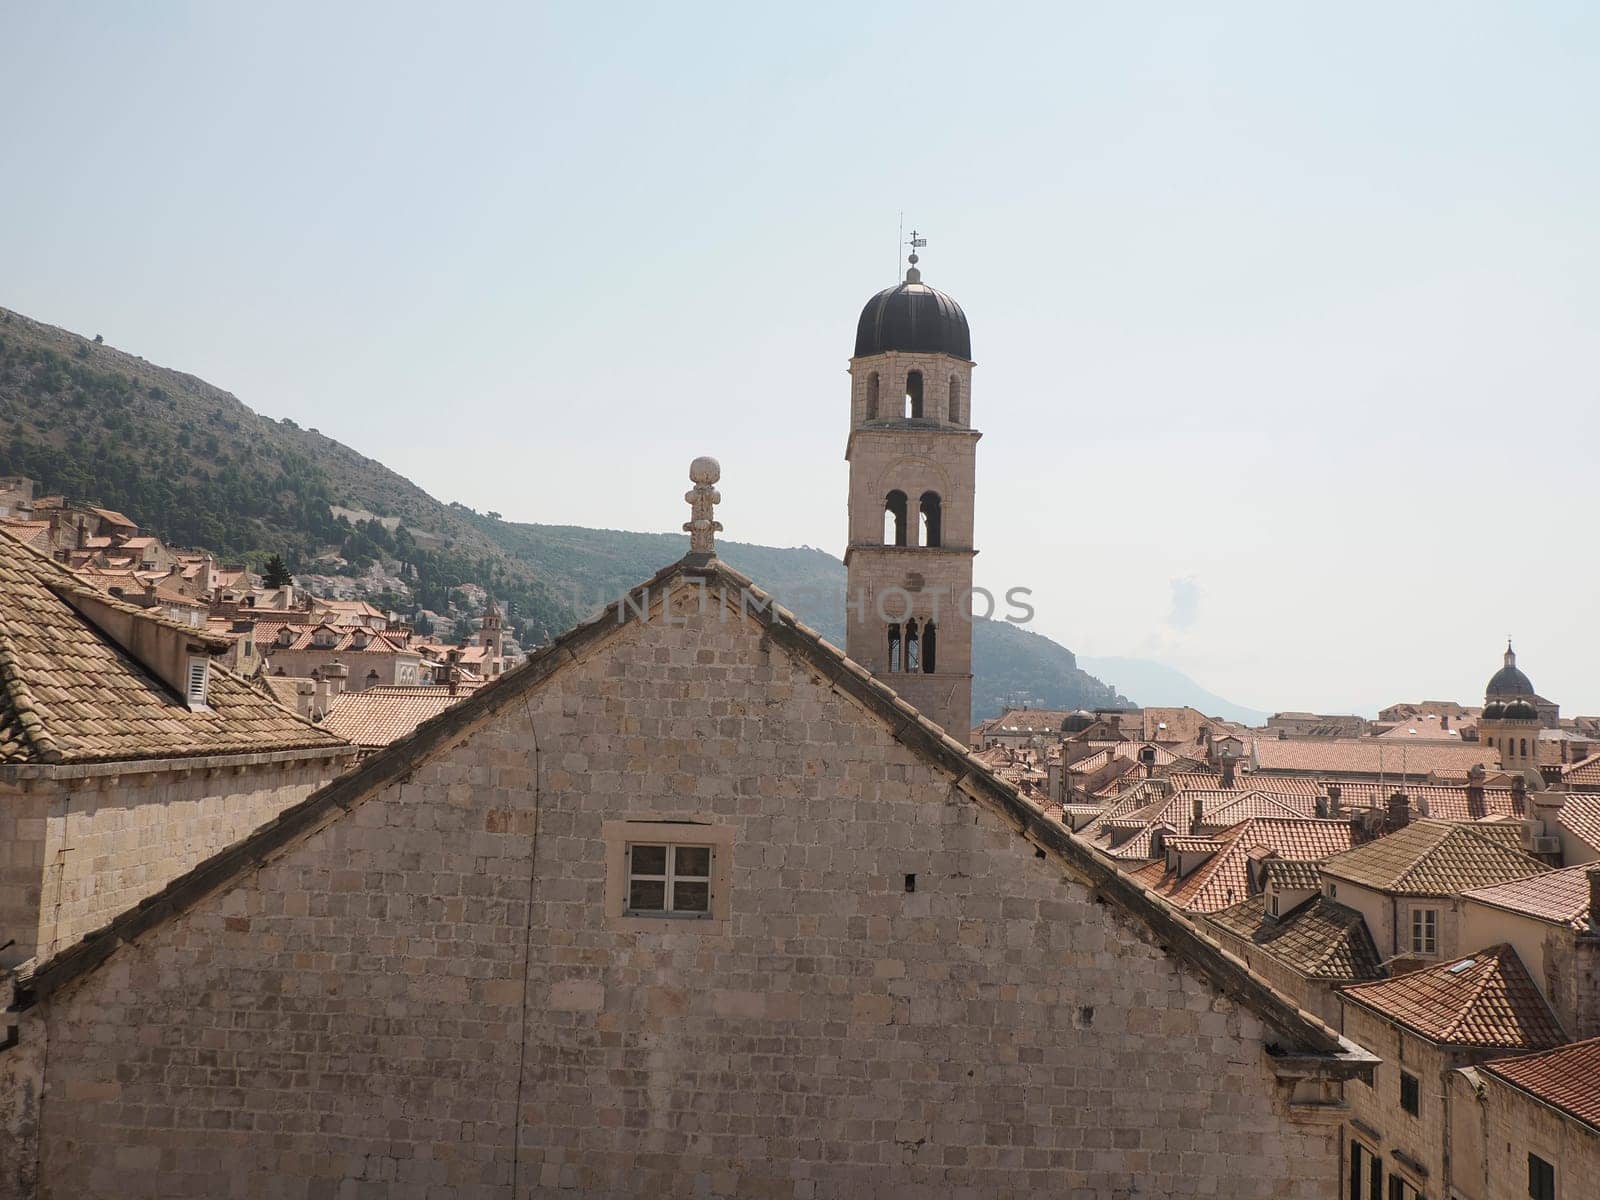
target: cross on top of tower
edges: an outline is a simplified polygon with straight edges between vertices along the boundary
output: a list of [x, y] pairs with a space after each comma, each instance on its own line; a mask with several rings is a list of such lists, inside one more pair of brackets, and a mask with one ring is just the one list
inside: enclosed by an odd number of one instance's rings
[[911, 235], [906, 244], [911, 247], [911, 252], [908, 256], [909, 267], [906, 273], [905, 281], [911, 283], [920, 282], [920, 271], [917, 266], [920, 256], [914, 251], [927, 245], [927, 238], [919, 236], [918, 230], [913, 229]]

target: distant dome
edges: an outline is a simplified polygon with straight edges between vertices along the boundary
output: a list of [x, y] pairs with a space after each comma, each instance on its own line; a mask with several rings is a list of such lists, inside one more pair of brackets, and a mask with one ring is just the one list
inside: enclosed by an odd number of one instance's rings
[[1061, 732], [1070, 733], [1080, 732], [1092, 726], [1096, 720], [1095, 716], [1091, 713], [1081, 709], [1069, 713], [1062, 721], [1060, 727]]
[[1480, 719], [1490, 721], [1502, 719], [1505, 713], [1505, 705], [1499, 701], [1492, 701], [1483, 708]]
[[913, 265], [904, 281], [878, 293], [869, 300], [860, 315], [855, 346], [855, 358], [895, 351], [946, 354], [964, 360], [971, 360], [970, 330], [964, 312], [951, 297], [921, 282], [920, 273]]
[[1535, 696], [1535, 690], [1529, 678], [1516, 667], [1516, 657], [1509, 641], [1504, 657], [1504, 666], [1492, 676], [1486, 688], [1486, 699], [1499, 697], [1503, 699]]

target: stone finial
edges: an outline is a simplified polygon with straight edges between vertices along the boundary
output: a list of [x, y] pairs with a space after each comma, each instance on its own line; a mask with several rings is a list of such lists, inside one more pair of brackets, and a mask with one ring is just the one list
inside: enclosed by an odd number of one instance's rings
[[720, 494], [714, 486], [720, 478], [720, 465], [716, 459], [708, 456], [699, 456], [690, 464], [689, 477], [696, 486], [684, 495], [691, 508], [691, 520], [683, 525], [684, 531], [690, 533], [690, 553], [710, 555], [715, 553], [715, 534], [724, 528], [715, 520], [714, 507], [721, 499]]

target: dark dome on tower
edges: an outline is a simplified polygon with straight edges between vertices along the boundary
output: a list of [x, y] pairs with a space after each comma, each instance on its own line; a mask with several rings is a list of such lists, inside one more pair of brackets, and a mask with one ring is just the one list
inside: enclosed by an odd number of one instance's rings
[[1534, 687], [1528, 677], [1516, 667], [1515, 654], [1508, 641], [1503, 667], [1493, 675], [1486, 687], [1486, 699], [1498, 697], [1504, 699], [1520, 697], [1531, 697], [1535, 695]]
[[1520, 699], [1509, 702], [1505, 707], [1502, 719], [1529, 721], [1537, 720], [1539, 716], [1537, 709], [1527, 699]]
[[873, 296], [863, 309], [858, 324], [854, 356], [862, 357], [897, 351], [946, 354], [964, 360], [971, 360], [970, 334], [967, 319], [960, 306], [949, 296], [922, 283], [919, 270], [912, 266], [904, 281]]

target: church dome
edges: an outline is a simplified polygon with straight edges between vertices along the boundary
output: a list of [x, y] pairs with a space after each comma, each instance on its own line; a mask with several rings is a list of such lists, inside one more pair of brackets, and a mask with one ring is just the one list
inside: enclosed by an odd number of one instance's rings
[[1068, 713], [1060, 724], [1060, 731], [1066, 733], [1076, 733], [1089, 728], [1097, 722], [1094, 714], [1084, 710], [1080, 709]]
[[1481, 719], [1491, 721], [1503, 719], [1505, 713], [1505, 704], [1497, 700], [1487, 703], [1481, 712]]
[[1519, 699], [1506, 704], [1502, 719], [1511, 720], [1538, 720], [1538, 710], [1526, 699]]
[[971, 360], [970, 330], [964, 312], [951, 297], [921, 282], [920, 271], [914, 266], [908, 270], [904, 281], [873, 296], [862, 310], [858, 323], [854, 356], [863, 357], [897, 351], [946, 354], [964, 360]]
[[1503, 667], [1495, 673], [1486, 686], [1486, 699], [1499, 697], [1503, 699], [1519, 697], [1530, 697], [1536, 694], [1530, 679], [1516, 666], [1516, 655], [1508, 642]]

